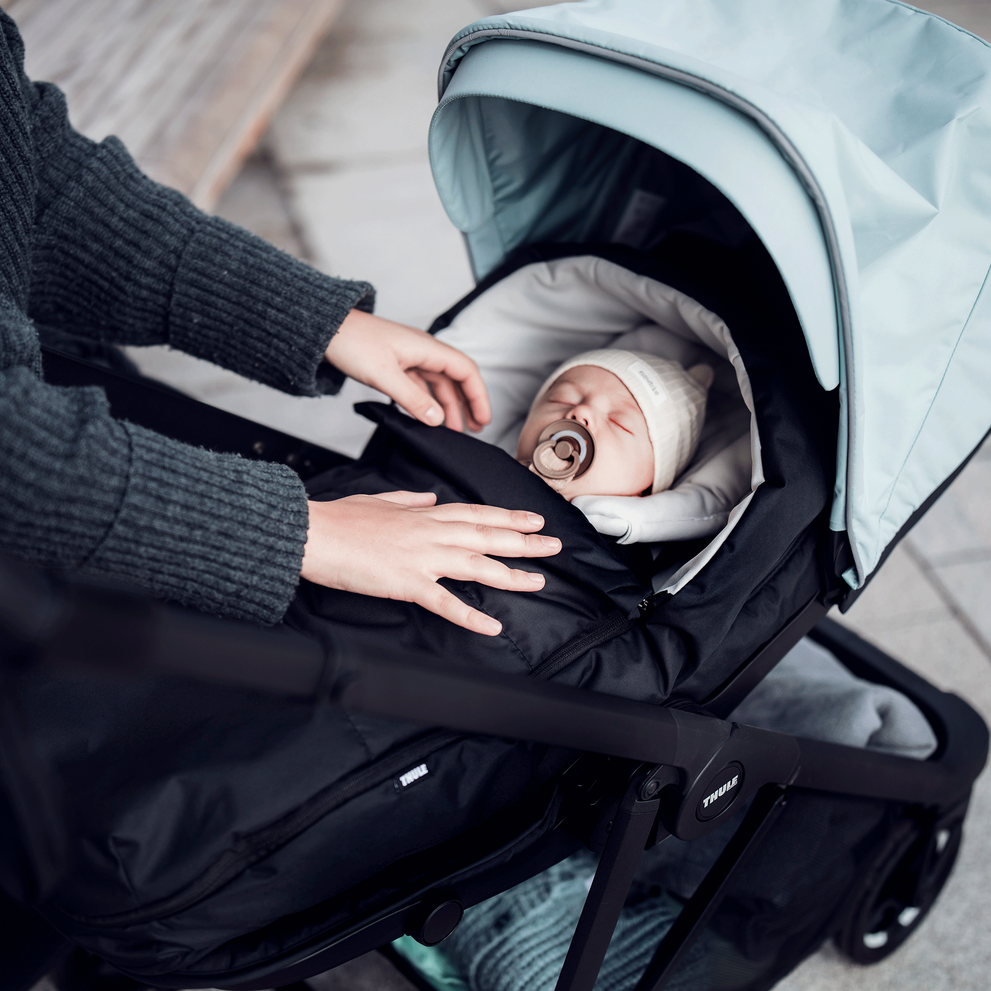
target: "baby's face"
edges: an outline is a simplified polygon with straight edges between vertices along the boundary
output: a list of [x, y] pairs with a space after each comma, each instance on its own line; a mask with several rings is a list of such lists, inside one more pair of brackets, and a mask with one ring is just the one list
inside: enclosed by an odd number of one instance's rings
[[583, 365], [569, 370], [557, 378], [531, 412], [522, 430], [517, 451], [517, 460], [530, 465], [541, 432], [553, 422], [563, 419], [576, 420], [591, 432], [595, 445], [593, 463], [581, 477], [567, 481], [547, 481], [569, 501], [579, 495], [639, 495], [652, 484], [654, 475], [653, 452], [644, 416], [629, 390], [615, 374], [597, 366]]

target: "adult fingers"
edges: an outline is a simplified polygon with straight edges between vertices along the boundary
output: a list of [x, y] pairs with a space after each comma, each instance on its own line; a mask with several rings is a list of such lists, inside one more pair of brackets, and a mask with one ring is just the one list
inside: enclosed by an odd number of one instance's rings
[[379, 379], [372, 384], [391, 398], [415, 418], [430, 426], [438, 426], [445, 421], [445, 413], [420, 376], [415, 378], [402, 370], [397, 365], [383, 370]]
[[536, 591], [544, 587], [545, 580], [543, 575], [510, 568], [501, 562], [479, 553], [468, 553], [458, 556], [444, 572], [444, 576], [460, 581], [474, 581], [498, 589], [513, 591]]
[[472, 419], [480, 425], [486, 425], [491, 419], [491, 411], [486, 387], [475, 362], [461, 351], [431, 337], [428, 348], [419, 364], [423, 370], [439, 373], [458, 383], [463, 393]]
[[[443, 391], [445, 410], [450, 409], [457, 415], [463, 418], [464, 423], [471, 431], [476, 433], [480, 431], [484, 425], [476, 420], [471, 405], [464, 392], [461, 382], [456, 381], [441, 373], [427, 371], [420, 369], [407, 369], [407, 375], [416, 374], [427, 383], [439, 401]], [[453, 426], [450, 417], [447, 421], [447, 426], [453, 429], [462, 429]]]
[[444, 375], [443, 380], [451, 385], [459, 411], [462, 415], [466, 426], [473, 432], [478, 433], [485, 425], [476, 419], [470, 402], [465, 394], [462, 383], [448, 378]]
[[[459, 391], [451, 380], [445, 376], [426, 373], [422, 375], [416, 373], [418, 378], [425, 380], [437, 401], [443, 409], [445, 417], [445, 425], [452, 430], [463, 432], [464, 426], [462, 415], [462, 401]], [[416, 370], [408, 370], [406, 375], [411, 375]]]
[[476, 418], [474, 409], [472, 404], [464, 393], [464, 389], [459, 386], [461, 405], [464, 412], [465, 420], [468, 429], [474, 433], [480, 432], [486, 424]]
[[491, 409], [487, 391], [480, 374], [476, 368], [474, 373], [464, 379], [460, 380], [461, 389], [466, 401], [466, 406], [470, 419], [474, 425], [473, 428], [476, 432], [491, 421]]
[[484, 613], [467, 605], [436, 582], [425, 582], [417, 591], [412, 600], [430, 611], [460, 627], [485, 635], [492, 636], [498, 635], [502, 629], [502, 624]]
[[414, 492], [403, 490], [383, 493], [373, 497], [392, 503], [415, 508], [425, 508], [434, 506], [437, 498], [436, 493], [430, 492]]
[[491, 410], [487, 390], [476, 363], [458, 351], [454, 351], [458, 358], [463, 360], [455, 363], [457, 367], [449, 369], [446, 374], [459, 383], [472, 419], [481, 427], [490, 422], [491, 418]]
[[[491, 420], [491, 413], [487, 391], [476, 363], [462, 352], [428, 335], [422, 335], [416, 341], [425, 348], [420, 355], [410, 360], [406, 370], [407, 374], [421, 393], [428, 392], [424, 379], [428, 379], [443, 410], [445, 420], [450, 429], [462, 430], [461, 409], [463, 404], [473, 425], [480, 427]], [[412, 414], [430, 425], [437, 425], [436, 415], [428, 410], [425, 418], [390, 390], [384, 390]]]
[[477, 554], [511, 558], [524, 557], [549, 557], [557, 554], [561, 548], [561, 542], [557, 538], [546, 536], [521, 533], [515, 530], [456, 522], [444, 524], [448, 528], [442, 540], [448, 547], [458, 547]]
[[465, 522], [477, 525], [516, 530], [523, 533], [530, 533], [541, 529], [544, 525], [544, 518], [535, 512], [519, 510], [508, 510], [500, 507], [477, 504], [455, 503], [448, 503], [435, 507], [429, 514], [435, 519], [447, 522]]

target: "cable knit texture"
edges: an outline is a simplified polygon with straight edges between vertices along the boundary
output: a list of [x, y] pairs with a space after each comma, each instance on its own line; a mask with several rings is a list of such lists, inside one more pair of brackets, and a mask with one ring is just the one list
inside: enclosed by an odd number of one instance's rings
[[56, 388], [42, 382], [39, 344], [32, 320], [104, 341], [137, 345], [168, 344], [290, 393], [309, 396], [337, 390], [343, 377], [320, 360], [332, 335], [352, 307], [371, 309], [373, 291], [367, 283], [333, 279], [313, 270], [243, 230], [199, 212], [183, 196], [144, 177], [116, 138], [96, 144], [70, 129], [63, 94], [51, 84], [32, 84], [23, 74], [23, 45], [12, 20], [0, 11], [0, 547], [43, 566], [68, 568], [133, 581], [160, 595], [215, 613], [271, 623], [282, 617], [298, 581], [307, 524], [306, 494], [290, 469], [193, 448], [112, 418], [101, 390]]

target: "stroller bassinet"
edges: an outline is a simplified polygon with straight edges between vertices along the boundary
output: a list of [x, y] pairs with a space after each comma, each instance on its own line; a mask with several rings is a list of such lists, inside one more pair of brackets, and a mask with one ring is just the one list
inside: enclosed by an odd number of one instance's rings
[[[408, 931], [430, 944], [447, 934], [462, 910], [586, 845], [604, 853], [558, 987], [590, 990], [642, 849], [670, 833], [688, 840], [706, 834], [754, 799], [739, 831], [661, 945], [640, 986], [660, 987], [703, 931], [727, 939], [727, 905], [747, 905], [746, 864], [816, 800], [850, 813], [841, 882], [776, 943], [737, 941], [715, 988], [765, 988], [833, 931], [859, 960], [889, 952], [918, 924], [950, 870], [971, 785], [986, 757], [987, 730], [968, 706], [934, 689], [822, 617], [833, 603], [849, 604], [889, 550], [961, 468], [991, 425], [991, 402], [982, 386], [989, 331], [983, 279], [987, 269], [987, 191], [975, 175], [991, 57], [982, 42], [898, 3], [746, 3], [676, 4], [581, 3], [479, 22], [455, 38], [442, 67], [443, 95], [430, 136], [435, 175], [447, 210], [466, 236], [480, 286], [433, 328], [439, 332], [501, 281], [531, 265], [588, 255], [689, 296], [729, 325], [751, 388], [762, 478], [719, 542], [675, 548], [665, 576], [635, 605], [592, 625], [558, 654], [550, 673], [611, 670], [613, 679], [579, 678], [607, 695], [445, 666], [458, 657], [408, 659], [390, 654], [387, 638], [334, 636], [301, 687], [349, 706], [421, 723], [376, 725], [382, 748], [350, 768], [306, 776], [281, 806], [257, 791], [224, 834], [228, 846], [196, 851], [181, 821], [159, 831], [159, 875], [135, 880], [134, 904], [116, 913], [98, 902], [109, 847], [71, 870], [38, 904], [57, 927], [135, 977], [162, 987], [268, 987], [300, 980]], [[940, 740], [935, 757], [919, 763], [727, 724], [723, 718], [804, 633], [813, 632], [856, 674], [898, 687], [924, 710]], [[859, 36], [881, 31], [894, 58], [924, 36], [931, 59], [910, 62], [915, 80], [899, 79], [899, 106], [908, 105], [952, 50], [957, 57], [938, 126], [911, 113], [912, 135], [899, 145], [891, 135], [892, 89], [883, 64], [851, 76]], [[299, 710], [238, 696], [240, 727], [251, 711], [276, 753], [291, 753], [295, 722], [326, 722], [326, 707]], [[215, 770], [195, 783], [208, 790], [259, 761], [257, 731], [188, 753]], [[351, 880], [317, 896], [297, 879], [334, 845], [352, 862]], [[84, 765], [59, 753], [58, 767], [75, 788], [95, 788]], [[657, 663], [653, 685], [622, 677], [625, 659]], [[120, 413], [148, 421], [123, 384], [110, 390]], [[200, 767], [166, 767], [162, 778], [186, 788]], [[93, 802], [115, 828], [134, 810]], [[89, 851], [100, 847], [98, 815], [81, 826]], [[209, 704], [168, 685], [200, 719]], [[75, 365], [51, 359], [48, 374], [75, 377]], [[490, 737], [424, 730], [437, 724]], [[412, 805], [396, 800], [410, 777]], [[148, 770], [130, 795], [156, 783]], [[176, 434], [174, 419], [149, 424]]]

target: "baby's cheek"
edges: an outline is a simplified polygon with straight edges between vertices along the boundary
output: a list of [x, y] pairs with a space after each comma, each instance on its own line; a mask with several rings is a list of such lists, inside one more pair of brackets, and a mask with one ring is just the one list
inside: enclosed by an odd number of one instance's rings
[[610, 487], [600, 480], [596, 479], [591, 471], [580, 478], [571, 480], [558, 489], [561, 495], [570, 502], [579, 495], [609, 495], [616, 494], [615, 490], [610, 492]]
[[653, 479], [652, 472], [646, 475], [642, 468], [625, 465], [611, 465], [608, 470], [595, 470], [601, 466], [595, 465], [583, 476], [570, 482], [559, 491], [569, 501], [580, 495], [621, 496], [640, 496], [651, 484]]
[[649, 495], [649, 489], [652, 487], [654, 479], [654, 470], [652, 454], [650, 464], [646, 466], [642, 466], [638, 473], [634, 490], [631, 494], [636, 495], [640, 495], [645, 494], [645, 489]]

